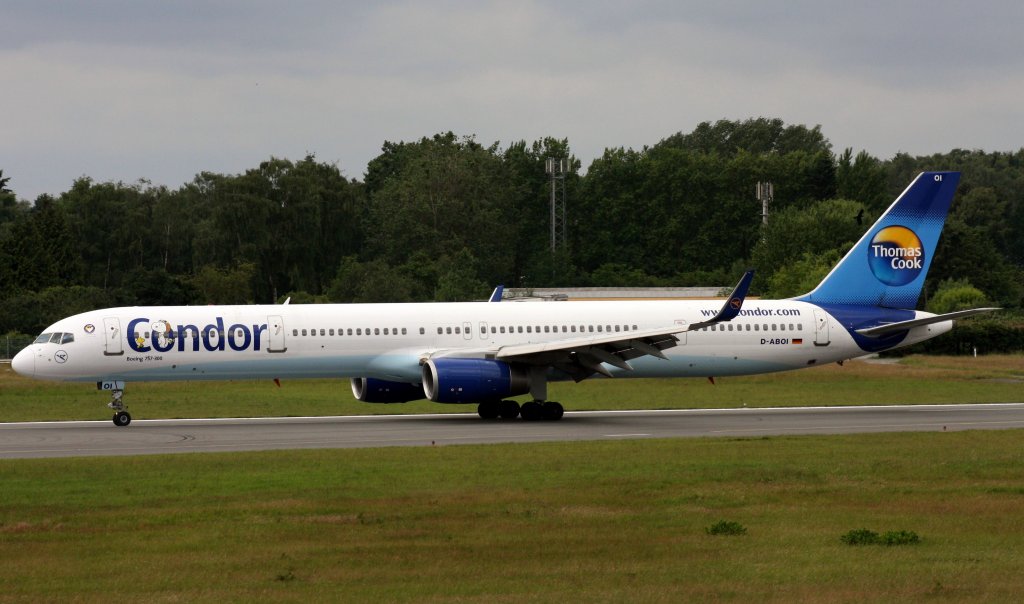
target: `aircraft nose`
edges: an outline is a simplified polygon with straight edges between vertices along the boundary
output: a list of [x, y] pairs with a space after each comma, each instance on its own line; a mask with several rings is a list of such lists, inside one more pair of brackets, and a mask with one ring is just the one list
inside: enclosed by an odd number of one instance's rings
[[23, 376], [30, 377], [34, 376], [35, 370], [35, 356], [29, 348], [26, 348], [21, 351], [12, 359], [11, 366], [15, 372]]

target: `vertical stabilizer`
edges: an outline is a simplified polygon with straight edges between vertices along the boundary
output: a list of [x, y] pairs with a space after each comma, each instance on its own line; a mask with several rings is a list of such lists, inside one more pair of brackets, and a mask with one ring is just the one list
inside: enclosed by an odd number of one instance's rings
[[912, 310], [916, 306], [960, 177], [960, 172], [922, 172], [907, 188], [815, 289], [796, 299], [817, 304], [865, 305]]

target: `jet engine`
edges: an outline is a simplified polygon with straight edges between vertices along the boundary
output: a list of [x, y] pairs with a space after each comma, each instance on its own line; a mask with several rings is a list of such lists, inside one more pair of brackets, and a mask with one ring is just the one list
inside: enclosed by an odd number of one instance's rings
[[423, 366], [423, 392], [431, 401], [443, 403], [478, 403], [486, 401], [493, 401], [530, 392], [529, 373], [527, 369], [500, 361], [485, 359], [439, 358], [427, 361]]
[[355, 398], [363, 402], [374, 403], [403, 403], [425, 398], [422, 385], [383, 380], [372, 378], [352, 378], [351, 383], [352, 391]]

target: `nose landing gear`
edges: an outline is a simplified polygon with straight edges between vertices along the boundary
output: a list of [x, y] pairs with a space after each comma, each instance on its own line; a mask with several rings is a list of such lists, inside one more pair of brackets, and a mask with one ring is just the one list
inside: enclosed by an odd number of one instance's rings
[[101, 382], [99, 385], [101, 389], [108, 389], [111, 393], [111, 401], [107, 406], [115, 412], [112, 419], [113, 423], [117, 426], [121, 427], [128, 426], [131, 421], [131, 416], [125, 409], [125, 405], [123, 401], [124, 386], [124, 382]]

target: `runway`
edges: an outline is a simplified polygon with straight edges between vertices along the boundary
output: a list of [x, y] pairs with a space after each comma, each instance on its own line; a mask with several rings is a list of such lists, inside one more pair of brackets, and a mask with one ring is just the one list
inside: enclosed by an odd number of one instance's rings
[[569, 412], [559, 422], [485, 421], [473, 414], [461, 414], [229, 419], [137, 420], [126, 428], [118, 428], [108, 421], [15, 423], [0, 425], [0, 458], [25, 458], [129, 455], [286, 449], [415, 446], [595, 440], [885, 432], [1024, 428], [1024, 404], [930, 405], [746, 409]]

